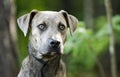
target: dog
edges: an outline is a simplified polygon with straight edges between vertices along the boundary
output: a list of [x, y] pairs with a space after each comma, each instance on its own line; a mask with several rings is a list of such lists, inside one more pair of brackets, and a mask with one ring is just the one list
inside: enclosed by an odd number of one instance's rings
[[20, 17], [17, 20], [18, 25], [21, 30], [24, 34], [24, 36], [27, 36], [28, 32], [30, 32], [29, 36], [29, 40], [28, 49], [29, 55], [23, 60], [22, 65], [20, 71], [18, 75], [18, 77], [66, 77], [66, 68], [64, 63], [61, 59], [61, 56], [63, 53], [64, 44], [66, 40], [66, 33], [68, 28], [69, 28], [70, 34], [73, 35], [73, 33], [75, 30], [77, 26], [78, 20], [77, 18], [67, 13], [66, 11], [62, 10], [58, 12], [54, 11], [44, 11], [32, 10], [31, 12]]

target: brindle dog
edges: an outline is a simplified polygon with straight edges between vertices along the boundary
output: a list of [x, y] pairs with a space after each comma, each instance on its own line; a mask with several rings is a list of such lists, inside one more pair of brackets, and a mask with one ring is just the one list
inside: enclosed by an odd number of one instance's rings
[[28, 48], [29, 53], [28, 57], [25, 58], [22, 64], [21, 70], [20, 71], [18, 75], [18, 77], [66, 77], [66, 70], [65, 65], [61, 59], [61, 55], [63, 54], [63, 50], [64, 44], [66, 40], [66, 34], [68, 27], [72, 35], [75, 30], [78, 22], [79, 21], [75, 17], [69, 14], [65, 11], [62, 10], [58, 12], [54, 11], [40, 11], [34, 10], [29, 13], [24, 15], [19, 18], [18, 19], [17, 21], [20, 28], [24, 34], [24, 36], [26, 36], [28, 32], [28, 29], [30, 32]]

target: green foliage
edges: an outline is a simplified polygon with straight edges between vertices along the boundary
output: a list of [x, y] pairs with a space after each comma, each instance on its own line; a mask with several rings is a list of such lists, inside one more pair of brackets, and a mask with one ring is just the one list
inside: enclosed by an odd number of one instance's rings
[[96, 18], [95, 19], [95, 30], [98, 31], [100, 29], [104, 26], [105, 26], [105, 25], [107, 21], [105, 17], [106, 16], [100, 16]]
[[113, 27], [115, 34], [116, 41], [117, 43], [120, 42], [120, 15], [115, 15], [117, 16], [114, 16], [112, 20], [113, 22]]
[[[73, 37], [68, 33], [67, 41], [65, 45], [65, 53], [70, 55], [69, 56], [69, 57], [67, 61], [68, 64], [67, 64], [69, 69], [69, 75], [71, 75], [71, 77], [73, 76], [70, 73], [75, 74], [76, 74], [77, 71], [88, 71], [92, 70], [95, 64], [96, 64], [97, 56], [108, 49], [109, 39], [109, 29], [107, 25], [106, 20], [104, 16], [100, 16], [102, 17], [98, 17], [95, 22], [96, 26], [96, 33], [94, 32], [90, 29], [85, 29], [85, 25], [84, 22], [79, 22], [78, 27], [75, 33], [74, 33]], [[118, 15], [116, 16], [114, 16], [112, 22], [113, 20], [113, 28], [115, 35], [116, 41], [117, 43], [120, 42], [120, 35], [119, 37], [120, 33], [120, 16]]]
[[68, 36], [67, 43], [66, 41], [65, 48], [65, 53], [68, 54], [70, 53], [70, 58], [68, 59], [70, 59], [68, 63], [69, 66], [68, 67], [70, 71], [73, 71], [74, 69], [74, 72], [82, 70], [92, 70], [95, 64], [96, 60], [96, 56], [97, 56], [107, 48], [108, 44], [108, 32], [106, 30], [107, 27], [105, 27], [101, 28], [98, 32], [94, 33], [92, 30], [88, 30], [84, 28], [85, 26], [83, 22], [80, 22], [76, 31], [73, 36], [72, 38], [69, 34]]

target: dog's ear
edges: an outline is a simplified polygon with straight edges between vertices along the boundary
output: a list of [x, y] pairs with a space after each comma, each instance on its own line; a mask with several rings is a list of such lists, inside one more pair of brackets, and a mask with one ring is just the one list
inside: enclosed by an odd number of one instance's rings
[[78, 19], [75, 17], [67, 13], [66, 11], [62, 10], [59, 12], [62, 13], [66, 21], [67, 25], [70, 29], [70, 31], [71, 35], [72, 35], [76, 28], [78, 23]]
[[19, 27], [24, 34], [24, 36], [26, 36], [28, 31], [28, 29], [31, 24], [31, 22], [33, 18], [38, 11], [36, 10], [32, 10], [31, 12], [22, 16], [17, 19], [17, 22]]

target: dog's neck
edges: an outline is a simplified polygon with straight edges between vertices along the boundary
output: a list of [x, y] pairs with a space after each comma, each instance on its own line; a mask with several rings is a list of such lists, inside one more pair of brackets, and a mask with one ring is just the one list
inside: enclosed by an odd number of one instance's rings
[[33, 74], [34, 73], [35, 76], [33, 77], [56, 77], [54, 76], [58, 73], [56, 72], [59, 71], [60, 60], [60, 56], [56, 57], [51, 60], [48, 61], [44, 63], [42, 63], [38, 60], [36, 60], [33, 56], [29, 56], [30, 65], [31, 69], [30, 67], [31, 70]]

